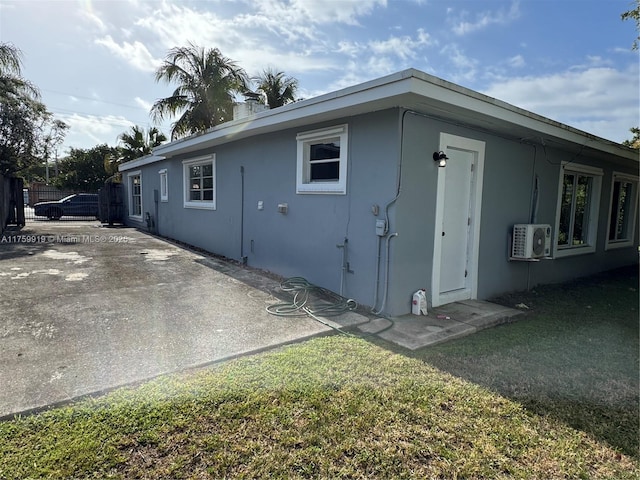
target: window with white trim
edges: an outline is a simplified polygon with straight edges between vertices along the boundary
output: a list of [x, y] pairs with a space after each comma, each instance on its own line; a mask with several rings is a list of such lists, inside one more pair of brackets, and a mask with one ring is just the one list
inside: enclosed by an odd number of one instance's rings
[[297, 170], [296, 193], [303, 194], [346, 194], [348, 138], [348, 124], [300, 133], [296, 136], [297, 144]]
[[556, 226], [556, 255], [561, 256], [591, 252], [595, 251], [598, 225], [598, 215], [602, 174], [602, 169], [579, 164], [565, 163], [561, 169]]
[[184, 208], [190, 208], [215, 209], [216, 192], [215, 159], [215, 154], [205, 156], [183, 161], [184, 189]]
[[160, 198], [161, 202], [168, 202], [168, 182], [167, 169], [163, 169], [159, 171], [160, 179]]
[[142, 189], [141, 172], [138, 171], [128, 173], [129, 207], [129, 216], [141, 220], [142, 218]]
[[618, 248], [632, 245], [635, 229], [638, 195], [638, 177], [630, 175], [614, 172], [612, 180], [612, 188], [610, 205], [607, 244], [607, 248]]

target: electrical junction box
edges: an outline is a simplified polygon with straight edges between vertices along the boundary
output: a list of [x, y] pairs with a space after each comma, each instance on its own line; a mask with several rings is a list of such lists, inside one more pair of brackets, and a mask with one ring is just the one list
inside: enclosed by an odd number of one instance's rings
[[376, 235], [380, 236], [384, 236], [386, 233], [386, 221], [382, 219], [378, 219], [380, 220], [376, 220]]

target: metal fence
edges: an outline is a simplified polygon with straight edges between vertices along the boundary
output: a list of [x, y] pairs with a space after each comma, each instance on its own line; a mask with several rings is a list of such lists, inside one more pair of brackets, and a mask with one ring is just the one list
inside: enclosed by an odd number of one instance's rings
[[40, 184], [34, 184], [23, 190], [25, 209], [25, 222], [51, 221], [56, 220], [97, 220], [99, 213], [99, 202], [97, 193], [76, 192], [59, 190], [51, 186]]
[[0, 232], [3, 232], [8, 225], [24, 226], [25, 222], [23, 203], [23, 199], [20, 193], [23, 189], [23, 180], [19, 178], [0, 175]]

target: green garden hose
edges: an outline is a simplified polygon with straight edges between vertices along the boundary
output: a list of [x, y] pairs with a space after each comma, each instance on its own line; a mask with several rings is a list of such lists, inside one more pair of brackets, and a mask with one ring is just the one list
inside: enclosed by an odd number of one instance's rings
[[[326, 322], [320, 317], [336, 316], [357, 309], [358, 305], [354, 299], [348, 299], [329, 290], [312, 284], [302, 277], [292, 277], [279, 284], [282, 291], [294, 293], [293, 300], [289, 303], [280, 303], [267, 306], [266, 311], [273, 315], [283, 317], [291, 317], [308, 316], [321, 323], [347, 336], [354, 336], [331, 323]], [[394, 321], [389, 317], [377, 315], [390, 323], [380, 330], [366, 334], [360, 334], [359, 336], [377, 335], [391, 329], [394, 325]]]
[[283, 291], [293, 293], [293, 300], [289, 303], [281, 303], [270, 305], [266, 307], [267, 312], [273, 315], [283, 317], [308, 316], [344, 334], [349, 335], [341, 329], [322, 320], [319, 316], [326, 317], [340, 315], [349, 311], [355, 310], [358, 306], [356, 301], [352, 299], [348, 299], [326, 289], [312, 284], [302, 277], [292, 277], [282, 282], [280, 287]]

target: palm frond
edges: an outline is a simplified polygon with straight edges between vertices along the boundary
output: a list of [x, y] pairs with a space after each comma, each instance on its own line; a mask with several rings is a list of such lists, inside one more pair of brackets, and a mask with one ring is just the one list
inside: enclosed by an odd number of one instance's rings
[[266, 103], [271, 108], [276, 108], [295, 101], [295, 96], [298, 85], [298, 80], [292, 77], [286, 76], [284, 72], [269, 68], [263, 71], [262, 74], [254, 78], [258, 85], [257, 90], [261, 92]]
[[223, 55], [217, 48], [205, 49], [190, 43], [187, 47], [178, 47], [171, 49], [163, 63], [156, 72], [156, 81], [164, 81], [178, 84], [171, 96], [155, 102], [150, 113], [154, 122], [181, 115], [172, 126], [171, 138], [205, 130], [231, 118], [228, 112], [232, 111], [234, 93], [244, 91], [248, 83], [248, 76], [236, 63]]

